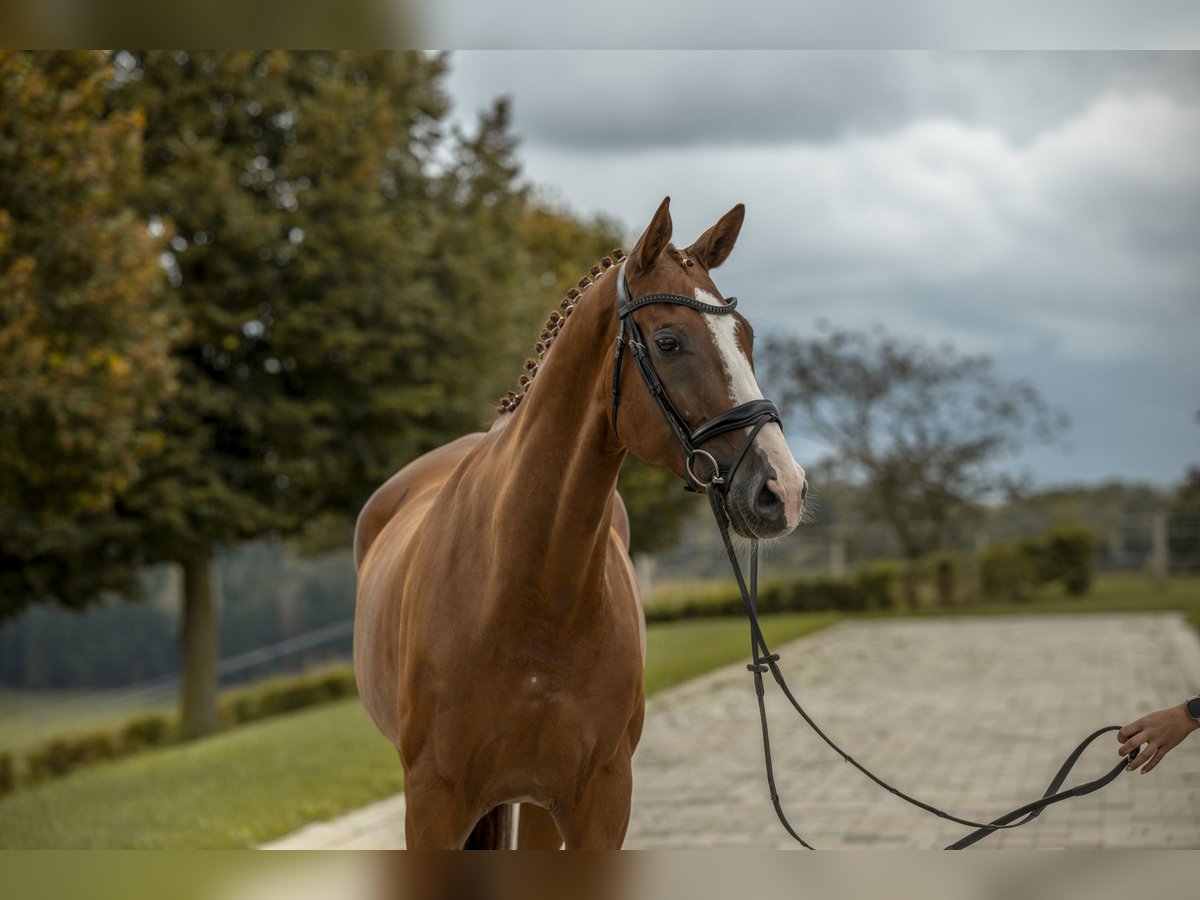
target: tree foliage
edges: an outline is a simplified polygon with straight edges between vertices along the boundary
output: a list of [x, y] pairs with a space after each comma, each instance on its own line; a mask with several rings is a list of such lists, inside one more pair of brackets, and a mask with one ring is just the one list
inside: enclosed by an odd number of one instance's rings
[[4, 51], [0, 59], [0, 241], [0, 494], [0, 617], [52, 593], [66, 605], [81, 606], [105, 588], [133, 588], [135, 568], [94, 525], [128, 490], [163, 447], [158, 422], [163, 406], [176, 393], [176, 366], [169, 351], [180, 330], [159, 262], [168, 235], [149, 231], [130, 206], [142, 188], [142, 116], [136, 111], [108, 112], [104, 106], [114, 68], [102, 53], [24, 54]]
[[510, 315], [503, 301], [522, 199], [505, 106], [497, 105], [470, 135], [445, 136], [444, 59], [416, 53], [119, 53], [121, 76], [111, 101], [115, 109], [144, 111], [146, 186], [137, 203], [143, 217], [173, 226], [172, 278], [191, 328], [178, 348], [181, 393], [162, 424], [167, 446], [120, 510], [122, 528], [136, 522], [135, 539], [144, 560], [178, 560], [185, 568], [185, 695], [192, 680], [207, 686], [191, 705], [207, 709], [203, 722], [184, 711], [184, 731], [205, 731], [216, 724], [211, 669], [216, 630], [207, 575], [214, 547], [267, 534], [296, 534], [328, 520], [350, 521], [370, 492], [407, 459], [478, 423], [496, 335], [505, 333]]
[[906, 557], [914, 558], [946, 544], [953, 528], [987, 494], [1014, 487], [1014, 479], [998, 464], [1030, 439], [1051, 440], [1066, 424], [1065, 416], [1051, 409], [1031, 384], [998, 379], [988, 358], [960, 354], [953, 347], [894, 337], [881, 330], [866, 332], [825, 328], [818, 338], [768, 340], [762, 357], [767, 381], [794, 424], [833, 450], [826, 466], [833, 476], [863, 485], [861, 514], [888, 523]]
[[[603, 221], [579, 221], [535, 200], [521, 182], [508, 105], [499, 101], [467, 132], [447, 126], [446, 58], [424, 54], [347, 52], [33, 54], [5, 57], [2, 154], [19, 178], [5, 180], [0, 197], [0, 272], [5, 288], [0, 375], [15, 400], [1, 427], [15, 440], [0, 449], [0, 467], [25, 480], [29, 508], [60, 508], [73, 531], [45, 553], [45, 583], [3, 592], [1, 615], [43, 598], [83, 604], [107, 587], [129, 592], [137, 566], [170, 560], [184, 566], [185, 732], [199, 733], [214, 726], [217, 617], [209, 572], [217, 549], [263, 535], [343, 534], [371, 490], [415, 455], [485, 422], [492, 399], [513, 377], [559, 284], [612, 248], [617, 229]], [[10, 568], [37, 573], [25, 552]], [[71, 584], [72, 566], [88, 576]]]
[[112, 101], [119, 107], [145, 110], [147, 187], [138, 203], [144, 217], [173, 223], [173, 278], [192, 330], [178, 349], [182, 394], [163, 424], [170, 450], [142, 482], [129, 512], [150, 523], [144, 534], [161, 537], [156, 557], [168, 559], [269, 532], [296, 532], [322, 513], [353, 514], [365, 495], [401, 462], [463, 427], [471, 416], [471, 334], [462, 322], [481, 306], [479, 293], [465, 292], [450, 276], [459, 244], [447, 234], [474, 198], [427, 177], [446, 104], [438, 83], [442, 62], [416, 54], [155, 53], [125, 58], [126, 74]]
[[702, 509], [707, 510], [707, 503], [697, 494], [686, 491], [681, 480], [666, 468], [645, 463], [630, 455], [622, 466], [618, 486], [630, 520], [631, 553], [652, 555], [671, 548], [677, 545], [685, 520]]

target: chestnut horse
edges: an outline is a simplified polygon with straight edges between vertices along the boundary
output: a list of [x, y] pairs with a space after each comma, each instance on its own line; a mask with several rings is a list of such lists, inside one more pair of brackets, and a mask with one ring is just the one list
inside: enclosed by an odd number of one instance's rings
[[[667, 197], [619, 270], [606, 257], [552, 315], [521, 387], [500, 401], [500, 414], [487, 433], [464, 436], [410, 463], [374, 493], [360, 515], [354, 542], [358, 578], [354, 657], [360, 697], [379, 730], [397, 746], [406, 774], [406, 835], [409, 848], [522, 847], [620, 848], [631, 811], [631, 759], [643, 726], [645, 625], [628, 549], [630, 529], [615, 483], [626, 452], [670, 469], [695, 488], [690, 467], [739, 459], [724, 498], [733, 529], [747, 537], [774, 538], [792, 531], [803, 513], [804, 474], [790, 453], [776, 418], [751, 430], [730, 421], [694, 457], [681, 455], [677, 430], [630, 363], [620, 367], [613, 347], [634, 345], [660, 376], [674, 410], [689, 428], [762, 400], [751, 364], [752, 328], [724, 301], [709, 275], [732, 251], [745, 211], [739, 204], [684, 251], [669, 244], [672, 228]], [[618, 312], [618, 297], [643, 297], [635, 312]], [[626, 314], [635, 319], [626, 338]]]

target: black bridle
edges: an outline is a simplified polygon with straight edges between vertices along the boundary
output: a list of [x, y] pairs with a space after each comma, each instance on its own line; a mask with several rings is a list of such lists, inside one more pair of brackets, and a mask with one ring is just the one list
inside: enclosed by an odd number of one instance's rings
[[[625, 268], [628, 260], [622, 262], [617, 272], [617, 308], [620, 324], [616, 345], [611, 401], [611, 429], [616, 437], [620, 382], [624, 349], [629, 348], [650, 394], [656, 401], [684, 454], [685, 487], [698, 493], [703, 489], [720, 488], [722, 493], [727, 492], [734, 475], [762, 428], [769, 423], [781, 421], [778, 410], [772, 401], [761, 399], [745, 402], [720, 413], [692, 429], [679, 412], [654, 368], [640, 330], [632, 314], [637, 309], [653, 304], [664, 303], [684, 306], [708, 315], [728, 315], [736, 309], [737, 297], [727, 298], [724, 305], [708, 304], [683, 295], [668, 293], [654, 293], [633, 299], [629, 291]], [[750, 429], [727, 469], [722, 469], [711, 453], [700, 446], [716, 436], [744, 428]], [[696, 456], [706, 457], [712, 472], [706, 482], [696, 476], [693, 467]]]
[[[1119, 726], [1105, 726], [1085, 738], [1066, 759], [1041, 798], [985, 823], [959, 817], [908, 795], [875, 775], [831, 740], [796, 700], [778, 665], [779, 655], [771, 652], [759, 624], [757, 604], [758, 540], [750, 540], [750, 579], [745, 578], [730, 535], [727, 495], [734, 475], [760, 430], [768, 423], [781, 421], [775, 404], [766, 399], [746, 402], [723, 412], [692, 429], [679, 413], [653, 366], [633, 311], [656, 302], [682, 305], [707, 315], [728, 315], [736, 308], [736, 297], [727, 298], [723, 305], [707, 304], [682, 295], [667, 293], [650, 294], [634, 299], [629, 292], [624, 260], [617, 272], [617, 293], [620, 328], [617, 338], [611, 401], [611, 428], [616, 433], [622, 359], [625, 346], [630, 348], [650, 395], [656, 400], [684, 454], [685, 488], [706, 493], [736, 579], [750, 627], [752, 663], [746, 667], [753, 675], [761, 725], [767, 783], [775, 813], [788, 834], [806, 848], [813, 849], [795, 830], [785, 815], [776, 787], [765, 703], [764, 673], [770, 672], [787, 700], [816, 734], [848, 763], [895, 796], [931, 814], [975, 830], [944, 849], [964, 849], [998, 830], [1023, 826], [1038, 816], [1047, 806], [1099, 790], [1116, 779], [1140, 752], [1136, 749], [1101, 778], [1063, 790], [1061, 786], [1086, 748], [1102, 735], [1119, 730]], [[729, 466], [724, 469], [700, 445], [714, 437], [742, 428], [750, 429]], [[712, 470], [706, 482], [698, 478], [692, 467], [697, 455], [706, 457]]]

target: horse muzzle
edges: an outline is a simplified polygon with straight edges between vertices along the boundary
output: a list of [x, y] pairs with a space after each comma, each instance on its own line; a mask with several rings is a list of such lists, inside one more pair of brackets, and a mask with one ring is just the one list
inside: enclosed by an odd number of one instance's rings
[[782, 478], [766, 460], [761, 449], [752, 455], [756, 458], [753, 465], [744, 465], [727, 491], [725, 505], [733, 530], [744, 538], [768, 540], [783, 537], [793, 530], [801, 519], [808, 488], [801, 469], [798, 477]]

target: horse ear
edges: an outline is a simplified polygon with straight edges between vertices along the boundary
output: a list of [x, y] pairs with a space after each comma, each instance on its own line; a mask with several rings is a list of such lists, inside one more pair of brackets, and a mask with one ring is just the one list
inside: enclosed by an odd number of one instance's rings
[[670, 197], [668, 195], [661, 203], [646, 230], [631, 250], [630, 257], [633, 272], [645, 271], [653, 267], [659, 255], [670, 240], [672, 233], [672, 222], [669, 210]]
[[702, 235], [685, 251], [686, 255], [693, 257], [707, 269], [715, 269], [727, 259], [735, 244], [744, 220], [745, 210], [744, 204], [737, 204], [714, 225]]

